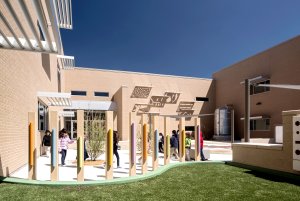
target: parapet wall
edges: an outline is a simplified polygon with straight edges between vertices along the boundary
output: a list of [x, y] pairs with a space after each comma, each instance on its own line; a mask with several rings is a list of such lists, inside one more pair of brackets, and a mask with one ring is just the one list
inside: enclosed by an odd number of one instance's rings
[[300, 110], [296, 110], [292, 111], [285, 111], [282, 113], [283, 125], [283, 144], [275, 144], [253, 143], [235, 143], [232, 145], [233, 153], [233, 162], [235, 162], [249, 165], [271, 169], [287, 172], [298, 174], [300, 174], [300, 171], [293, 170], [293, 116], [300, 115]]

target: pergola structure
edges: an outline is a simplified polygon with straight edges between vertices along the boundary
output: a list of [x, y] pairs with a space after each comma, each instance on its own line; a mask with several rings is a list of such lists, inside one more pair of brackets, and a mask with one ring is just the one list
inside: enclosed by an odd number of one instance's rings
[[[59, 28], [69, 29], [73, 29], [71, 0], [48, 0], [44, 1], [40, 0], [17, 0], [15, 1], [3, 0], [0, 9], [0, 17], [1, 21], [0, 34], [0, 47], [7, 49], [21, 50], [46, 53], [53, 53], [60, 54], [56, 57], [61, 61], [63, 69], [69, 69], [75, 67], [74, 57], [64, 55], [63, 47]], [[37, 19], [37, 25], [35, 19]]]

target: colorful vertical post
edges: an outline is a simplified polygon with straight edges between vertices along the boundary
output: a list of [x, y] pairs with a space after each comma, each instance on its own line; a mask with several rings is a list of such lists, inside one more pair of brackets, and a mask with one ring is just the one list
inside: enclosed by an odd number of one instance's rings
[[77, 181], [84, 181], [84, 159], [83, 161], [84, 155], [84, 110], [77, 110]]
[[[185, 162], [185, 117], [181, 117], [179, 123], [179, 139], [180, 137], [179, 144], [179, 161], [181, 162]], [[183, 138], [184, 136], [184, 140]]]
[[113, 111], [106, 111], [106, 129], [107, 133], [106, 146], [106, 179], [113, 179]]
[[142, 174], [148, 173], [147, 172], [147, 147], [148, 149], [147, 144], [148, 137], [147, 134], [147, 128], [146, 115], [143, 114], [142, 117], [142, 125], [143, 129], [142, 142]]
[[135, 114], [132, 112], [129, 113], [130, 124], [130, 128], [129, 145], [129, 152], [130, 150], [129, 159], [129, 176], [133, 176], [136, 175], [136, 140], [135, 123]]
[[158, 166], [158, 124], [157, 119], [158, 117], [153, 115], [152, 117], [151, 115], [152, 121], [152, 133], [151, 131], [152, 135], [152, 166], [153, 170], [156, 170]]
[[[57, 154], [53, 151], [57, 150], [57, 145], [56, 143], [52, 143], [51, 146], [51, 167], [55, 168], [55, 167], [57, 160]], [[57, 137], [56, 129], [54, 128], [52, 129], [51, 138], [51, 142], [55, 142]]]
[[106, 151], [107, 155], [107, 166], [111, 166], [112, 168], [113, 164], [113, 133], [112, 129], [109, 129], [109, 130], [107, 134], [107, 153]]
[[29, 147], [28, 158], [28, 179], [36, 179], [36, 155], [35, 138], [35, 112], [29, 112], [28, 116], [28, 120], [29, 124], [28, 130], [29, 136], [28, 134], [29, 140], [29, 144], [28, 142]]
[[170, 117], [164, 117], [164, 165], [168, 164], [170, 161]]
[[49, 128], [53, 129], [52, 130], [51, 141], [51, 181], [57, 181], [58, 179], [58, 147], [57, 149], [58, 142], [58, 137], [57, 133], [58, 129], [58, 115], [57, 111], [50, 111], [49, 116]]
[[196, 117], [194, 120], [194, 124], [195, 122], [194, 126], [195, 142], [194, 149], [195, 157], [195, 161], [199, 161], [200, 159], [200, 118]]

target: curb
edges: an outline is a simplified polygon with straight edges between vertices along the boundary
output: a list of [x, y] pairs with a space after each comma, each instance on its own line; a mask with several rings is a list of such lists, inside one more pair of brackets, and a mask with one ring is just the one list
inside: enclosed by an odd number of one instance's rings
[[47, 181], [31, 180], [18, 178], [6, 177], [1, 177], [0, 175], [0, 182], [9, 183], [19, 184], [34, 185], [60, 186], [68, 186], [89, 185], [106, 185], [125, 184], [140, 181], [142, 181], [148, 179], [153, 178], [160, 175], [170, 169], [177, 167], [190, 165], [197, 164], [223, 164], [226, 162], [222, 161], [192, 161], [194, 162], [174, 163], [170, 164], [160, 167], [156, 170], [151, 172], [149, 172], [144, 175], [136, 175], [136, 176], [113, 179], [109, 180], [89, 181], [78, 182], [76, 181]]

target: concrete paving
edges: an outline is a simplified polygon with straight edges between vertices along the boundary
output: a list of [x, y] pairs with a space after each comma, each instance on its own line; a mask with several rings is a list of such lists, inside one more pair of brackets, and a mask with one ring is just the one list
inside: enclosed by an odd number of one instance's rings
[[[209, 141], [205, 141], [205, 145], [204, 150], [207, 158], [211, 161], [232, 161], [231, 143], [228, 143]], [[67, 153], [66, 162], [66, 166], [59, 166], [59, 181], [77, 181], [77, 176], [76, 157], [77, 151], [74, 149], [68, 149]], [[120, 164], [121, 168], [117, 168], [116, 162], [116, 158], [114, 158], [114, 172], [113, 174], [114, 178], [129, 177], [129, 154], [128, 150], [119, 150], [120, 160]], [[84, 177], [86, 181], [99, 180], [105, 180], [105, 169], [103, 165], [84, 165]], [[45, 156], [40, 156], [37, 160], [37, 180], [46, 181], [50, 181], [50, 158]], [[15, 172], [10, 175], [12, 177], [28, 179], [28, 165], [26, 165], [21, 168]], [[147, 161], [148, 163], [148, 171], [152, 171], [152, 158], [150, 154]], [[159, 155], [159, 166], [164, 166], [164, 157], [161, 152]], [[137, 175], [141, 174], [141, 166], [137, 159]], [[101, 160], [105, 160], [105, 155], [103, 154], [97, 159]], [[172, 163], [178, 163], [178, 160], [173, 159], [169, 161]]]

